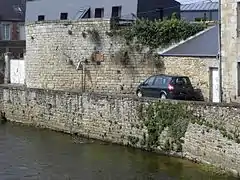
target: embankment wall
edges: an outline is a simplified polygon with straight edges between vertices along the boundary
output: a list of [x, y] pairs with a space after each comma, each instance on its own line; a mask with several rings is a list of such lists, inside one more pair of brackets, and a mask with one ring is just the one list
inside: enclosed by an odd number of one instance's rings
[[87, 137], [140, 148], [161, 151], [168, 153], [180, 155], [195, 160], [212, 164], [225, 169], [234, 171], [235, 173], [240, 172], [240, 142], [239, 131], [240, 121], [239, 106], [217, 104], [195, 103], [171, 101], [160, 102], [156, 100], [148, 99], [140, 99], [130, 96], [118, 96], [98, 94], [82, 94], [78, 92], [71, 92], [37, 89], [32, 89], [21, 87], [6, 86], [0, 88], [1, 94], [1, 111], [5, 113], [6, 118], [11, 121], [34, 125], [75, 134]]

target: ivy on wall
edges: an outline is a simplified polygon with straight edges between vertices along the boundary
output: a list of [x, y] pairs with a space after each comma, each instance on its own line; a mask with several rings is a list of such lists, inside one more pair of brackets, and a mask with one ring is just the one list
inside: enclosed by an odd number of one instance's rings
[[[155, 148], [160, 145], [159, 139], [164, 130], [168, 127], [168, 135], [163, 147], [161, 147], [162, 150], [169, 151], [173, 150], [182, 152], [182, 145], [183, 141], [182, 139], [185, 135], [189, 122], [196, 118], [188, 108], [187, 104], [176, 103], [172, 103], [156, 102], [149, 105], [146, 109], [145, 115], [141, 115], [139, 118], [143, 119], [144, 124], [147, 128], [148, 132], [148, 137], [145, 142], [145, 145], [150, 149]], [[142, 108], [138, 113], [142, 114], [143, 110]]]
[[112, 27], [112, 31], [108, 33], [109, 36], [113, 36], [114, 34], [123, 36], [128, 44], [135, 40], [137, 44], [138, 43], [149, 47], [153, 49], [155, 49], [159, 47], [164, 47], [172, 43], [178, 42], [182, 40], [184, 40], [190, 37], [203, 30], [207, 26], [203, 23], [190, 23], [186, 21], [177, 19], [174, 15], [171, 19], [159, 20], [151, 21], [146, 19], [136, 20], [136, 21], [133, 25], [120, 29], [116, 27], [116, 25]]
[[[140, 104], [137, 109], [137, 114], [142, 126], [146, 127], [147, 131], [147, 135], [143, 134], [141, 146], [146, 148], [150, 150], [153, 150], [159, 147], [165, 152], [173, 151], [178, 152], [182, 152], [182, 147], [184, 140], [185, 134], [190, 123], [198, 125], [202, 127], [201, 134], [209, 133], [211, 131], [217, 131], [225, 138], [229, 140], [229, 144], [235, 143], [240, 144], [240, 126], [235, 125], [235, 129], [228, 129], [226, 124], [221, 121], [223, 120], [213, 120], [212, 122], [203, 117], [199, 114], [194, 112], [187, 103], [182, 103], [166, 102], [160, 101], [158, 102], [153, 102], [147, 105]], [[222, 148], [221, 143], [216, 147]]]

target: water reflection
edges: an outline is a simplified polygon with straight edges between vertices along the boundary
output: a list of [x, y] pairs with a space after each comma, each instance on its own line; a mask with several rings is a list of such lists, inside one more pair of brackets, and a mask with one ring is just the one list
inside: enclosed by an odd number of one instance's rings
[[74, 138], [68, 135], [54, 132], [47, 130], [43, 130], [15, 125], [9, 124], [0, 127], [0, 180], [10, 180], [29, 179], [33, 180], [37, 179], [44, 180], [101, 180], [174, 180], [182, 179], [205, 180], [209, 179], [216, 180], [227, 179], [232, 180], [237, 179], [230, 177], [221, 177], [201, 171], [196, 165], [187, 161], [162, 156], [130, 148], [108, 144], [96, 141], [89, 141], [85, 139]]

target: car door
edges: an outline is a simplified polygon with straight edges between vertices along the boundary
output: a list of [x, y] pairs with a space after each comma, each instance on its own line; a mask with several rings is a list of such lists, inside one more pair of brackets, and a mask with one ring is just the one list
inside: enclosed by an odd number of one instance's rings
[[159, 98], [160, 96], [161, 91], [162, 89], [162, 85], [163, 77], [161, 76], [156, 76], [156, 78], [153, 84], [151, 90], [153, 98], [154, 97]]
[[152, 87], [155, 80], [155, 76], [153, 76], [149, 77], [143, 84], [142, 89], [143, 96], [149, 97], [153, 97], [152, 91]]

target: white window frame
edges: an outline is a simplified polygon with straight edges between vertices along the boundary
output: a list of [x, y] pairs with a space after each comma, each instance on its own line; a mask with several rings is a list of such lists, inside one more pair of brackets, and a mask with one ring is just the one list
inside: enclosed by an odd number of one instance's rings
[[[1, 23], [1, 36], [2, 34], [1, 39], [4, 40], [11, 40], [11, 34], [12, 36], [11, 32], [12, 33], [11, 31], [12, 27], [11, 29], [12, 26], [10, 22], [3, 22], [5, 23]], [[8, 24], [9, 28], [8, 30], [9, 32], [8, 37], [6, 36], [7, 34], [7, 28], [5, 28]]]

